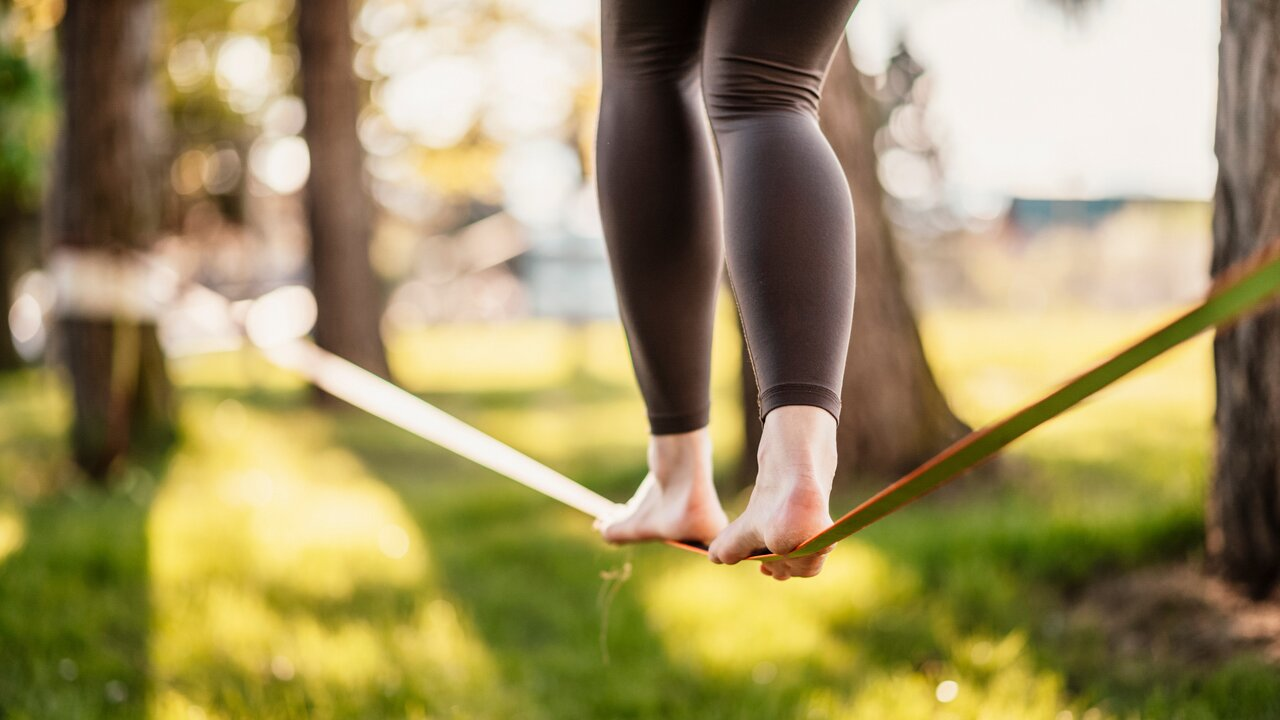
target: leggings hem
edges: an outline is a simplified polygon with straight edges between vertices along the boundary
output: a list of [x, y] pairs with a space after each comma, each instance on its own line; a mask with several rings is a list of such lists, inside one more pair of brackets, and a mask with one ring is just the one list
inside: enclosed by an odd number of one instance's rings
[[648, 417], [651, 435], [679, 434], [700, 429], [709, 424], [709, 407], [704, 409], [689, 413], [657, 415], [650, 414]]
[[785, 405], [806, 405], [819, 407], [827, 411], [839, 422], [841, 407], [840, 395], [823, 386], [804, 383], [787, 383], [774, 386], [762, 392], [759, 397], [759, 417], [762, 422], [770, 411]]

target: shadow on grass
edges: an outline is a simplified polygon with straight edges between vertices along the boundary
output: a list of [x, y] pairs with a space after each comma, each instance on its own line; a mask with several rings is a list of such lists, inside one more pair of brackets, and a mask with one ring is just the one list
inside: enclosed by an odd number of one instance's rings
[[76, 488], [35, 501], [21, 511], [25, 537], [22, 546], [0, 563], [0, 716], [43, 718], [115, 717], [130, 718], [145, 716], [150, 674], [148, 654], [150, 610], [146, 522], [155, 478], [164, 476], [164, 460], [126, 470], [122, 486], [110, 491]]
[[660, 631], [654, 627], [643, 597], [646, 569], [611, 593], [605, 575], [628, 574], [629, 553], [605, 549], [590, 531], [588, 520], [499, 480], [477, 478], [475, 471], [457, 478], [471, 487], [454, 491], [440, 485], [416, 486], [374, 462], [370, 467], [397, 490], [425, 533], [435, 538], [430, 549], [442, 589], [457, 602], [488, 649], [503, 680], [527, 700], [524, 717], [705, 718], [786, 717], [800, 695], [799, 687], [782, 693], [733, 674], [710, 673], [670, 656]]

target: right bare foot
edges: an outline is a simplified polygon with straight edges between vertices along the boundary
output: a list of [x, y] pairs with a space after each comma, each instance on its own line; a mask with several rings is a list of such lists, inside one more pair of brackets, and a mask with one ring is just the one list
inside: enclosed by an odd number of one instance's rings
[[635, 494], [619, 515], [598, 520], [596, 526], [608, 542], [625, 543], [649, 540], [690, 540], [708, 543], [727, 525], [727, 518], [721, 506], [713, 483], [711, 445], [708, 429], [704, 428], [687, 433], [651, 436], [648, 454], [650, 471]]
[[[783, 556], [830, 525], [829, 497], [836, 464], [836, 420], [829, 412], [813, 406], [794, 405], [775, 408], [767, 417], [759, 448], [759, 473], [747, 509], [709, 547], [709, 557], [714, 563], [734, 564], [751, 556], [755, 550], [764, 548]], [[796, 577], [811, 577], [819, 573], [831, 548], [825, 548], [817, 553], [799, 558], [787, 558], [761, 563], [761, 572], [780, 580]]]

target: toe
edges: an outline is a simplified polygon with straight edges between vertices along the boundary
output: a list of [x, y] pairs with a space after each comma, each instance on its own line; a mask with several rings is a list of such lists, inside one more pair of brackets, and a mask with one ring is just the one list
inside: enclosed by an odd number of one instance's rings
[[627, 537], [621, 530], [618, 522], [599, 529], [604, 540], [610, 543], [618, 543], [626, 541]]
[[597, 517], [593, 520], [592, 525], [593, 529], [602, 535], [606, 534], [610, 528], [614, 526], [627, 517], [627, 513], [616, 510], [615, 512]]
[[817, 576], [821, 572], [824, 562], [823, 558], [816, 558], [813, 560], [799, 565], [799, 566], [791, 568], [792, 576], [799, 577], [809, 578]]
[[778, 580], [785, 579], [789, 576], [786, 570], [784, 561], [775, 561], [771, 562], [761, 562], [760, 569], [763, 574]]
[[601, 523], [600, 531], [603, 538], [609, 543], [622, 543], [634, 541], [638, 539], [635, 516], [633, 515], [628, 517], [620, 518], [610, 522]]
[[709, 549], [709, 555], [713, 563], [734, 564], [750, 556], [761, 543], [758, 533], [750, 524], [739, 518], [721, 533], [712, 544]]
[[819, 574], [825, 562], [825, 554], [821, 554], [786, 560], [780, 563], [783, 567], [785, 574], [789, 577], [811, 578]]

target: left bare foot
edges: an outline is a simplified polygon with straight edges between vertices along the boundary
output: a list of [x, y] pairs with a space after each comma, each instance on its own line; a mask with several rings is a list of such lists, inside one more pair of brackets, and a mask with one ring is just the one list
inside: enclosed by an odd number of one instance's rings
[[727, 521], [714, 488], [711, 462], [711, 441], [706, 427], [688, 433], [652, 436], [648, 452], [650, 471], [635, 494], [619, 515], [597, 521], [596, 526], [608, 542], [618, 543], [665, 539], [710, 542], [725, 527]]

